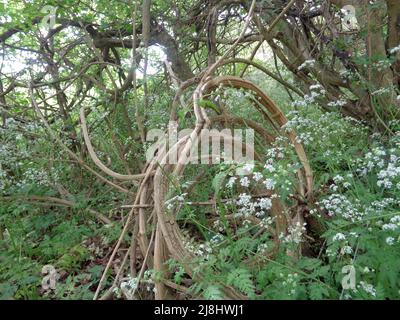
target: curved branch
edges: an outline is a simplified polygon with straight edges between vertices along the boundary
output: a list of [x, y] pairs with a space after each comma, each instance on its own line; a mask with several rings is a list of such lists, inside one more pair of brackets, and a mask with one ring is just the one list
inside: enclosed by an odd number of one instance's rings
[[303, 96], [303, 93], [298, 89], [289, 83], [285, 81], [271, 72], [263, 66], [251, 60], [249, 60], [241, 58], [232, 58], [234, 59], [229, 59], [221, 63], [220, 67], [221, 66], [232, 63], [242, 63], [253, 66], [266, 74], [275, 80], [291, 90], [300, 96]]
[[105, 166], [97, 156], [94, 150], [90, 140], [86, 123], [84, 108], [81, 108], [80, 111], [81, 126], [83, 135], [85, 142], [87, 148], [90, 156], [97, 167], [103, 171], [103, 172], [116, 179], [125, 181], [138, 180], [139, 180], [145, 177], [145, 174], [129, 175], [125, 175], [117, 173]]

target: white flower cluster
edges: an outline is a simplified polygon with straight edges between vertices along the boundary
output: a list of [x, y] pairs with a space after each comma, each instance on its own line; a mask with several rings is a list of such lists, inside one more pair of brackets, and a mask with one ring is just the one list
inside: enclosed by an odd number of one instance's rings
[[253, 163], [247, 163], [243, 166], [243, 170], [249, 174], [252, 173], [255, 167], [255, 164]]
[[227, 183], [226, 182], [226, 187], [232, 189], [237, 179], [237, 177], [233, 176], [235, 177], [230, 177]]
[[206, 244], [200, 244], [198, 247], [197, 251], [195, 253], [200, 256], [208, 255], [208, 254], [212, 253], [212, 249], [209, 243], [204, 243]]
[[296, 132], [298, 142], [304, 144], [305, 146], [312, 145], [314, 149], [325, 149], [324, 160], [329, 160], [330, 162], [335, 159], [343, 158], [342, 149], [343, 151], [342, 144], [348, 143], [350, 137], [355, 136], [366, 136], [367, 132], [367, 128], [352, 118], [342, 118], [337, 112], [313, 113], [311, 117], [306, 109], [297, 110], [289, 112], [287, 116], [289, 120], [283, 127], [286, 132]]
[[313, 85], [312, 85], [309, 87], [310, 91], [318, 91], [322, 93], [323, 94], [327, 93], [326, 92], [324, 88], [319, 84], [315, 84]]
[[[282, 147], [275, 147], [267, 149], [267, 154], [266, 154], [269, 159], [266, 163], [264, 167], [267, 169], [269, 169], [270, 172], [273, 172], [272, 163], [273, 163], [273, 159], [283, 159], [285, 156], [285, 149]], [[277, 143], [279, 143], [278, 138], [277, 139]]]
[[392, 63], [390, 60], [391, 59], [383, 59], [372, 63], [372, 68], [380, 72], [381, 72], [389, 68], [391, 68], [390, 67]]
[[197, 256], [202, 258], [206, 260], [208, 260], [213, 252], [213, 245], [216, 244], [222, 240], [223, 240], [223, 237], [224, 236], [220, 235], [216, 238], [212, 240], [214, 241], [210, 242], [200, 243], [201, 244], [197, 243], [192, 239], [184, 242], [184, 244], [185, 248]]
[[272, 217], [266, 217], [262, 219], [261, 218], [260, 227], [264, 228], [268, 229], [267, 228], [273, 224], [274, 220]]
[[306, 107], [313, 104], [317, 102], [317, 98], [324, 96], [326, 94], [326, 90], [320, 85], [318, 84], [314, 84], [316, 85], [312, 85], [308, 88], [310, 89], [310, 94], [306, 94], [303, 98], [299, 100], [295, 100], [292, 104], [293, 107]]
[[[272, 208], [272, 199], [265, 197], [258, 200], [252, 201], [252, 196], [248, 194], [242, 193], [239, 197], [236, 203], [239, 207], [238, 211], [235, 213], [235, 217], [242, 218], [249, 218], [250, 216], [263, 217], [266, 213], [266, 212]], [[268, 224], [270, 224], [266, 221], [263, 221]]]
[[275, 186], [275, 182], [276, 183], [273, 179], [265, 179], [267, 180], [263, 181], [263, 183], [265, 186], [267, 190], [274, 190]]
[[358, 166], [357, 171], [362, 175], [366, 175], [372, 172], [376, 172], [377, 176], [377, 186], [384, 189], [393, 191], [400, 190], [400, 162], [399, 149], [397, 148], [386, 149], [379, 146], [374, 148], [366, 154], [364, 158], [357, 161]]
[[338, 253], [342, 256], [349, 255], [353, 254], [353, 249], [351, 245], [359, 236], [358, 234], [354, 232], [350, 232], [346, 233], [338, 232], [332, 237], [332, 241], [331, 244], [335, 246], [329, 247], [326, 251], [327, 255], [330, 257], [335, 257]]
[[34, 184], [42, 186], [51, 186], [51, 179], [46, 171], [38, 169], [30, 168], [28, 168], [24, 173], [21, 180], [18, 181], [15, 185], [20, 188], [28, 184]]
[[[234, 109], [237, 107], [238, 108], [242, 108], [245, 106], [250, 106], [252, 100], [253, 102], [254, 100], [254, 95], [252, 92], [244, 90], [245, 89], [228, 88], [224, 88], [221, 86], [216, 89], [215, 91], [215, 97], [217, 101], [224, 101]], [[255, 78], [256, 82], [258, 81]]]
[[131, 300], [135, 300], [134, 293], [137, 290], [138, 284], [137, 278], [134, 278], [130, 275], [127, 276], [129, 277], [125, 280], [127, 281], [122, 281], [120, 285], [120, 289], [126, 298], [126, 299]]
[[400, 231], [400, 215], [393, 216], [395, 217], [390, 218], [389, 223], [387, 223], [382, 225], [382, 230], [387, 231], [394, 231], [399, 229]]
[[360, 285], [357, 286], [357, 287], [362, 289], [367, 293], [373, 296], [374, 297], [376, 297], [376, 290], [372, 284], [367, 283], [363, 281], [360, 281]]
[[261, 198], [258, 203], [258, 206], [263, 210], [269, 210], [272, 206], [272, 200], [269, 198]]
[[[256, 183], [260, 183], [264, 184], [265, 188], [268, 190], [275, 190], [276, 180], [272, 178], [265, 178], [263, 173], [258, 171], [254, 171], [254, 165], [250, 165], [252, 166], [247, 166], [245, 170], [250, 173], [252, 173], [252, 175], [241, 177], [239, 181], [240, 186], [247, 188], [251, 186], [252, 180]], [[273, 160], [272, 158], [267, 161], [264, 167], [268, 172], [268, 173], [272, 173], [276, 171], [275, 167], [273, 165]], [[228, 179], [225, 185], [228, 189], [232, 189], [238, 180], [238, 177], [233, 176]], [[276, 154], [276, 148], [272, 148], [272, 152], [268, 151], [269, 154]], [[282, 155], [278, 153], [279, 157]]]
[[294, 274], [289, 273], [286, 278], [282, 283], [283, 286], [286, 286], [290, 288], [289, 296], [292, 295], [296, 294], [296, 290], [295, 290], [298, 285], [298, 281], [299, 277], [297, 273], [292, 273]]
[[37, 164], [28, 161], [33, 158], [31, 147], [33, 151], [34, 143], [41, 143], [44, 139], [37, 139], [31, 141], [30, 134], [37, 133], [40, 127], [33, 123], [23, 123], [11, 118], [7, 118], [5, 127], [0, 127], [0, 193], [7, 193], [12, 192], [15, 188], [19, 189], [29, 184], [34, 184], [44, 186], [50, 186], [51, 182], [58, 179], [57, 172], [53, 169], [49, 172], [39, 169]]
[[301, 64], [298, 68], [299, 71], [304, 69], [307, 68], [312, 67], [314, 66], [316, 61], [312, 59], [308, 59], [310, 60], [303, 61], [305, 62]]
[[375, 96], [386, 95], [391, 93], [393, 89], [393, 87], [385, 87], [381, 88], [377, 90], [372, 92], [371, 94]]
[[182, 193], [184, 194], [174, 196], [173, 198], [168, 199], [165, 203], [167, 210], [172, 210], [174, 209], [176, 204], [179, 204], [184, 202], [185, 198], [186, 195], [187, 197], [187, 193]]
[[385, 210], [390, 207], [395, 207], [400, 205], [400, 199], [388, 198], [384, 198], [381, 200], [377, 200], [372, 202], [369, 206], [365, 208], [366, 213], [369, 214], [379, 214], [384, 213]]
[[389, 50], [389, 52], [391, 55], [398, 54], [396, 53], [400, 52], [400, 45], [399, 45], [395, 47], [394, 47]]
[[259, 254], [264, 254], [266, 253], [268, 249], [268, 245], [266, 243], [262, 243], [258, 245], [257, 252]]
[[262, 173], [258, 172], [254, 172], [253, 175], [253, 179], [257, 182], [259, 182], [264, 177]]
[[386, 241], [387, 244], [391, 246], [394, 245], [395, 239], [392, 237], [387, 237], [385, 241]]
[[225, 239], [223, 235], [218, 233], [219, 234], [215, 234], [210, 240], [210, 244], [213, 245], [217, 245]]
[[218, 230], [220, 232], [224, 232], [225, 229], [221, 221], [219, 220], [215, 220], [213, 224], [214, 229]]
[[333, 179], [334, 183], [329, 186], [330, 190], [334, 191], [334, 192], [338, 191], [339, 187], [344, 187], [342, 188], [347, 189], [351, 187], [351, 182], [348, 181], [353, 178], [353, 174], [349, 173], [344, 177], [340, 175], [336, 175]]
[[327, 102], [327, 106], [335, 108], [333, 107], [342, 107], [346, 105], [347, 103], [347, 101], [343, 98], [341, 98], [335, 101], [332, 101], [328, 103]]
[[[315, 127], [316, 123], [310, 119], [300, 116], [300, 113], [297, 111], [293, 111], [288, 115], [292, 118], [282, 127], [286, 132], [295, 131], [297, 135], [297, 142], [302, 143], [306, 145], [314, 142], [314, 138], [313, 131], [309, 129], [314, 127]], [[307, 130], [301, 130], [305, 128], [310, 128]]]
[[378, 172], [378, 176], [379, 180], [377, 181], [377, 185], [386, 189], [391, 189], [393, 186], [395, 182], [396, 184], [396, 188], [400, 190], [400, 184], [398, 184], [400, 181], [400, 157], [394, 156], [396, 155], [391, 155], [390, 159], [387, 164], [383, 169]]
[[248, 177], [244, 177], [240, 179], [240, 182], [241, 186], [245, 187], [249, 187], [250, 185], [250, 179]]
[[353, 253], [353, 250], [351, 246], [347, 245], [346, 245], [342, 247], [340, 251], [341, 256], [342, 255], [346, 255], [347, 254], [349, 255]]
[[6, 172], [2, 169], [1, 162], [0, 165], [0, 194], [3, 190], [4, 191], [10, 186], [11, 182], [11, 181], [8, 176]]
[[[124, 279], [121, 283], [119, 288], [125, 297], [129, 300], [134, 300], [136, 299], [134, 293], [137, 289], [139, 285], [138, 279], [137, 277], [133, 277], [129, 274], [128, 277]], [[151, 291], [155, 293], [156, 289], [154, 285], [154, 281], [152, 279], [152, 270], [146, 270], [144, 273], [143, 277], [140, 282], [146, 286], [146, 290], [150, 292]], [[119, 295], [119, 291], [117, 287], [114, 291], [117, 295]]]
[[346, 240], [346, 236], [342, 233], [337, 233], [333, 238], [332, 240], [335, 242], [336, 241], [341, 241]]
[[288, 227], [288, 233], [286, 236], [282, 235], [279, 237], [286, 243], [291, 243], [298, 244], [302, 242], [303, 235], [306, 231], [306, 223], [301, 224], [300, 222], [295, 222], [297, 223]]
[[326, 198], [317, 203], [322, 210], [326, 210], [329, 216], [340, 216], [347, 220], [354, 222], [362, 220], [366, 213], [360, 206], [359, 202], [353, 203], [343, 194], [331, 194]]
[[[349, 79], [349, 81], [352, 77], [353, 78], [357, 76], [357, 74], [351, 70], [345, 69], [344, 69], [340, 71], [340, 75], [342, 78]], [[347, 81], [343, 81], [344, 83]]]

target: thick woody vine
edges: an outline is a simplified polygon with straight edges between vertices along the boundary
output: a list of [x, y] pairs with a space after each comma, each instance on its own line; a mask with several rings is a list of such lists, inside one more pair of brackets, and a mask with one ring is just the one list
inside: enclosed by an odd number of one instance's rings
[[[273, 143], [276, 137], [283, 135], [287, 137], [294, 149], [303, 167], [297, 171], [298, 182], [297, 191], [299, 196], [305, 199], [312, 196], [313, 181], [312, 172], [302, 145], [297, 141], [295, 131], [287, 132], [281, 129], [287, 121], [283, 113], [263, 91], [251, 82], [239, 77], [216, 75], [218, 68], [229, 63], [243, 63], [247, 65], [255, 65], [250, 61], [229, 59], [229, 55], [243, 36], [253, 15], [255, 1], [253, 1], [242, 33], [238, 40], [220, 59], [209, 66], [199, 77], [187, 81], [178, 88], [170, 118], [175, 120], [176, 109], [182, 95], [191, 85], [196, 85], [192, 96], [193, 110], [196, 118], [196, 122], [191, 133], [180, 138], [178, 142], [167, 150], [163, 144], [159, 146], [152, 161], [148, 164], [143, 173], [139, 175], [121, 175], [109, 169], [98, 159], [90, 141], [84, 110], [80, 113], [83, 135], [90, 155], [96, 165], [105, 173], [118, 180], [130, 180], [141, 181], [123, 230], [110, 258], [96, 292], [94, 299], [98, 298], [108, 270], [123, 239], [128, 230], [133, 231], [131, 245], [123, 261], [125, 264], [130, 254], [131, 266], [135, 264], [137, 245], [143, 257], [142, 266], [138, 276], [139, 283], [146, 269], [152, 269], [162, 277], [156, 281], [156, 299], [165, 299], [176, 286], [168, 278], [168, 271], [165, 264], [168, 259], [172, 258], [182, 264], [187, 274], [197, 280], [202, 279], [202, 274], [198, 272], [194, 273], [191, 262], [195, 258], [192, 252], [185, 247], [185, 241], [180, 224], [176, 219], [179, 208], [171, 211], [166, 209], [166, 196], [171, 194], [171, 181], [184, 175], [185, 167], [189, 160], [190, 152], [195, 144], [203, 138], [203, 129], [207, 129], [218, 123], [245, 124], [254, 129], [261, 137], [266, 145]], [[226, 112], [221, 115], [214, 115], [210, 117], [200, 103], [203, 98], [214, 91], [226, 87], [249, 91], [255, 98], [254, 107], [268, 123], [274, 134], [269, 133], [262, 125], [249, 119], [235, 117]], [[300, 221], [304, 222], [304, 218], [300, 211], [289, 216], [284, 204], [278, 199], [274, 199], [272, 203], [271, 214], [275, 221], [274, 230], [276, 246], [279, 246], [279, 237], [285, 236], [290, 228]], [[244, 299], [243, 295], [230, 286], [223, 284], [225, 297], [231, 299]], [[167, 164], [166, 160], [172, 152], [179, 155], [177, 165]], [[103, 298], [108, 296], [113, 288], [109, 289]], [[217, 134], [221, 138], [230, 139], [221, 134]], [[119, 285], [116, 280], [112, 286]], [[269, 252], [269, 256], [273, 257], [274, 253]], [[293, 256], [295, 252], [287, 252]], [[246, 148], [252, 148], [247, 144]]]

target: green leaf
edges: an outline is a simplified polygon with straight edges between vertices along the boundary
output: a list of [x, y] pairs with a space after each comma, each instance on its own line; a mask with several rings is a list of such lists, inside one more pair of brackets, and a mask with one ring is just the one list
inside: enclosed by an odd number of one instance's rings
[[204, 290], [203, 295], [205, 299], [210, 300], [221, 300], [223, 299], [223, 295], [220, 289], [217, 285], [210, 285]]
[[17, 286], [7, 283], [1, 283], [0, 286], [0, 299], [5, 300], [11, 300], [16, 292], [17, 290]]
[[207, 108], [214, 110], [217, 114], [219, 114], [221, 113], [219, 109], [214, 103], [209, 100], [201, 100], [200, 99], [199, 104], [201, 107], [206, 109]]
[[215, 175], [215, 176], [212, 181], [212, 186], [214, 190], [216, 196], [218, 197], [220, 191], [223, 183], [225, 179], [229, 173], [228, 171], [224, 171]]
[[248, 270], [244, 269], [235, 269], [228, 275], [227, 280], [228, 285], [231, 285], [236, 288], [250, 297], [254, 296], [255, 287], [253, 282], [252, 280], [252, 276]]
[[310, 298], [313, 300], [320, 300], [324, 298], [325, 297], [329, 297], [329, 292], [326, 287], [321, 284], [317, 283], [311, 283], [308, 287]]
[[321, 265], [321, 261], [317, 259], [313, 258], [304, 258], [299, 261], [297, 266], [301, 269], [304, 269], [308, 271], [312, 271], [314, 270]]

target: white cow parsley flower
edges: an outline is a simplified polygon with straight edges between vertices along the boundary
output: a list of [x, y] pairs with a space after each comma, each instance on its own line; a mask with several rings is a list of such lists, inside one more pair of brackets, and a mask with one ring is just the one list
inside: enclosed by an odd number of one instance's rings
[[254, 163], [246, 163], [243, 167], [244, 171], [248, 172], [250, 172], [248, 173], [253, 172], [255, 165]]
[[342, 233], [337, 233], [333, 238], [332, 240], [336, 242], [337, 241], [342, 241], [346, 239], [345, 235]]
[[245, 206], [249, 204], [251, 199], [251, 196], [247, 194], [243, 193], [239, 195], [239, 201], [238, 199], [237, 204], [241, 206]]
[[394, 244], [395, 239], [392, 237], [387, 237], [386, 239], [386, 243], [391, 246]]
[[266, 179], [263, 183], [265, 186], [267, 190], [274, 190], [275, 186], [275, 181], [272, 179]]
[[240, 179], [240, 182], [241, 186], [246, 187], [248, 187], [250, 184], [250, 180], [246, 177], [244, 177]]
[[400, 52], [400, 44], [399, 46], [392, 48], [389, 50], [389, 53], [392, 54], [392, 55], [398, 53], [396, 52]]
[[254, 172], [253, 175], [253, 179], [258, 182], [259, 181], [263, 178], [263, 177], [262, 173], [258, 172]]
[[315, 60], [313, 60], [309, 59], [311, 60], [307, 60], [302, 64], [298, 67], [298, 69], [299, 71], [305, 68], [309, 67], [313, 67], [315, 64]]
[[341, 255], [350, 254], [354, 253], [353, 252], [352, 248], [349, 246], [344, 246], [341, 250]]
[[261, 198], [259, 202], [258, 203], [258, 204], [261, 209], [268, 210], [272, 207], [272, 203], [271, 199], [267, 198]]
[[363, 281], [360, 281], [360, 286], [357, 287], [360, 287], [366, 292], [370, 294], [375, 297], [376, 295], [376, 290], [373, 286], [373, 285], [370, 284]]
[[234, 184], [237, 179], [237, 177], [230, 177], [227, 183], [226, 182], [226, 187], [231, 188], [232, 188]]

